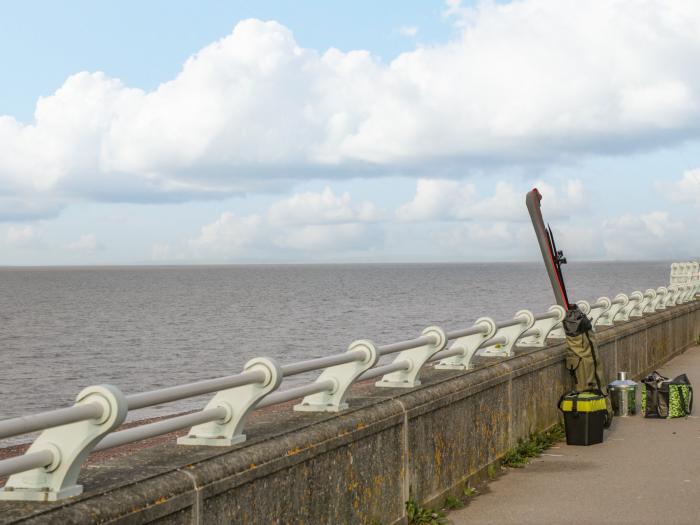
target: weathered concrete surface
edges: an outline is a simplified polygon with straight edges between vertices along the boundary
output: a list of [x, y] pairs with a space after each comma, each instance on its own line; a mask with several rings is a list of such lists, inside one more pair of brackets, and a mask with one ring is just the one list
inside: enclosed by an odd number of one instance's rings
[[[576, 447], [563, 444], [551, 449], [524, 469], [513, 469], [489, 485], [486, 493], [477, 497], [464, 509], [449, 514], [454, 525], [480, 524], [489, 525], [564, 524], [568, 525], [611, 524], [663, 524], [694, 525], [700, 522], [697, 506], [700, 493], [700, 420], [697, 416], [670, 420], [647, 419], [639, 416], [616, 419], [603, 444], [586, 447]], [[658, 370], [669, 378], [686, 372], [694, 385], [700, 385], [700, 347], [696, 346]]]
[[[351, 409], [338, 414], [294, 413], [288, 405], [254, 414], [247, 428], [248, 442], [229, 448], [185, 447], [169, 443], [84, 468], [80, 481], [85, 487], [85, 493], [62, 504], [0, 503], [0, 523], [172, 523], [313, 524], [402, 523], [405, 501], [410, 498], [429, 504], [441, 504], [447, 494], [459, 492], [467, 479], [483, 472], [519, 439], [558, 420], [556, 401], [571, 382], [563, 362], [564, 346], [560, 344], [541, 350], [519, 351], [509, 359], [483, 359], [478, 369], [467, 372], [428, 370], [422, 375], [423, 385], [414, 389], [377, 389], [370, 383], [356, 385], [350, 398]], [[687, 348], [700, 335], [700, 301], [600, 331], [598, 339], [609, 378], [622, 366], [635, 376], [650, 370]]]

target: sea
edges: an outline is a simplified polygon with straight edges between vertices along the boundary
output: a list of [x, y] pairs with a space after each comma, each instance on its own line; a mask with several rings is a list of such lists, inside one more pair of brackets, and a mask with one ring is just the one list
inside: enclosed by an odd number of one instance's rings
[[[509, 319], [521, 308], [544, 313], [554, 300], [542, 263], [449, 263], [437, 264], [236, 265], [221, 266], [0, 268], [0, 420], [71, 405], [79, 392], [86, 386], [106, 383], [118, 386], [126, 395], [240, 372], [247, 360], [259, 356], [273, 357], [283, 364], [344, 352], [355, 339], [369, 339], [380, 345], [417, 337], [426, 326], [437, 325], [448, 331], [468, 327], [478, 318], [486, 315], [498, 321]], [[570, 299], [595, 301], [599, 297], [668, 285], [671, 261], [652, 262], [582, 262], [566, 264], [564, 271]], [[204, 407], [207, 396], [133, 412], [131, 420]], [[318, 372], [286, 379], [281, 388], [312, 381]]]

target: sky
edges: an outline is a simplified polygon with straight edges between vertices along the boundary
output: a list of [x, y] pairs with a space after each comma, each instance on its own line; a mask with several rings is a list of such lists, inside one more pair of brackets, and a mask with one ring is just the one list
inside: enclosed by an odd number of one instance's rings
[[698, 257], [700, 185], [700, 3], [691, 0], [520, 0], [511, 2], [407, 1], [259, 1], [41, 2], [30, 0], [5, 4], [0, 24], [0, 265], [292, 263], [516, 261], [537, 260], [539, 253], [524, 202], [525, 192], [536, 186], [543, 195], [542, 208], [569, 260], [684, 260]]

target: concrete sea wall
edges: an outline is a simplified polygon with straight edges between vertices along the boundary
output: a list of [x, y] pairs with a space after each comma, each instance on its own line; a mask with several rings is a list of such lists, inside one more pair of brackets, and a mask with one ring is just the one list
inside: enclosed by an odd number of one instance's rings
[[[480, 475], [519, 440], [533, 431], [545, 429], [559, 420], [556, 403], [571, 381], [564, 365], [565, 345], [555, 344], [539, 350], [516, 349], [516, 356], [505, 359], [480, 359], [478, 368], [467, 372], [425, 370], [421, 377], [423, 384], [415, 389], [378, 389], [370, 382], [356, 385], [349, 400], [351, 409], [337, 414], [298, 413], [286, 405], [256, 412], [247, 426], [248, 441], [235, 447], [214, 448], [161, 445], [84, 468], [81, 477], [86, 492], [76, 498], [53, 504], [0, 502], [0, 523], [67, 523], [256, 524], [385, 524], [405, 522], [404, 505], [408, 498], [440, 505], [447, 494], [458, 492], [468, 478]], [[700, 335], [700, 302], [695, 301], [598, 331], [598, 344], [609, 381], [619, 369], [639, 378], [695, 343]]]

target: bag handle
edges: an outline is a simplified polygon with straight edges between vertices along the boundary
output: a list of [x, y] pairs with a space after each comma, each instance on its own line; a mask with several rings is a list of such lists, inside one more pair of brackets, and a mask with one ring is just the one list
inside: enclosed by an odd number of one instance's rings
[[652, 390], [652, 406], [655, 412], [658, 417], [662, 417], [660, 412], [658, 400], [659, 392], [658, 387], [655, 386]]
[[577, 405], [579, 396], [582, 393], [590, 392], [600, 396], [604, 398], [607, 397], [600, 389], [588, 389], [580, 392], [575, 390], [571, 391], [572, 392], [562, 394], [559, 399], [557, 406], [560, 411], [565, 412], [562, 408], [562, 404], [566, 396], [572, 396], [572, 408], [571, 412], [576, 418], [578, 415]]
[[557, 406], [559, 410], [563, 412], [562, 405], [564, 398], [568, 395], [578, 396], [578, 393], [575, 389], [574, 391], [566, 393], [566, 392], [560, 396]]
[[689, 395], [690, 399], [688, 404], [686, 403], [685, 396], [683, 392], [682, 386], [679, 385], [677, 390], [678, 390], [679, 399], [685, 416], [686, 418], [692, 411], [692, 390], [689, 390]]

